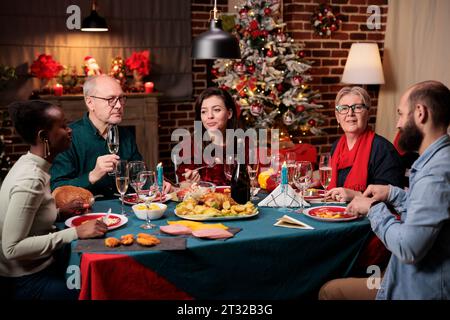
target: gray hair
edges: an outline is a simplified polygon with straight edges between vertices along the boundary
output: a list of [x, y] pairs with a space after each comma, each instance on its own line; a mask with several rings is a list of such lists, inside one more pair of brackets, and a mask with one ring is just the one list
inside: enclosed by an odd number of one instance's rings
[[369, 108], [371, 107], [371, 101], [370, 97], [368, 93], [364, 88], [356, 86], [352, 87], [346, 86], [341, 89], [338, 93], [335, 100], [335, 106], [337, 106], [338, 105], [340, 100], [345, 96], [350, 94], [361, 97], [363, 103]]
[[98, 79], [103, 78], [109, 78], [114, 79], [109, 76], [105, 74], [103, 74], [99, 75], [89, 76], [84, 83], [83, 88], [83, 94], [85, 98], [88, 96], [95, 94], [95, 91]]

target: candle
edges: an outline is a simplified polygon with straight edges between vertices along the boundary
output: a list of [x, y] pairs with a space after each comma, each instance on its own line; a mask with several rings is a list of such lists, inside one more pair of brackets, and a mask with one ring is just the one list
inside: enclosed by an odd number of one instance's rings
[[163, 184], [163, 167], [161, 161], [157, 166], [157, 181], [158, 187], [162, 188]]
[[154, 83], [152, 82], [146, 82], [144, 85], [145, 89], [145, 93], [152, 93], [154, 88]]
[[62, 96], [63, 92], [63, 87], [62, 85], [57, 83], [58, 84], [55, 84], [53, 88], [54, 90], [54, 95], [57, 96]]
[[287, 168], [286, 161], [284, 161], [282, 166], [281, 173], [281, 184], [283, 185], [287, 185], [288, 183], [288, 172]]

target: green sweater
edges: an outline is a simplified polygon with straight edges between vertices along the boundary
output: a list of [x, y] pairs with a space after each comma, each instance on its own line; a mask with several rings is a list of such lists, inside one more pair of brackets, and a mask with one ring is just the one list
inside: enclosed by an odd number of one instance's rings
[[[114, 177], [107, 174], [95, 183], [91, 184], [88, 178], [89, 174], [95, 167], [98, 156], [109, 154], [106, 141], [99, 133], [88, 117], [88, 112], [83, 117], [83, 118], [71, 124], [72, 131], [72, 143], [71, 148], [60, 154], [53, 161], [50, 172], [51, 176], [51, 189], [53, 190], [57, 187], [65, 185], [70, 185], [77, 186], [88, 189], [95, 195], [104, 195], [106, 199], [114, 197], [113, 193], [117, 193]], [[142, 160], [142, 157], [137, 148], [134, 135], [125, 127], [119, 127], [119, 142], [120, 140], [119, 154], [120, 158], [129, 161]]]

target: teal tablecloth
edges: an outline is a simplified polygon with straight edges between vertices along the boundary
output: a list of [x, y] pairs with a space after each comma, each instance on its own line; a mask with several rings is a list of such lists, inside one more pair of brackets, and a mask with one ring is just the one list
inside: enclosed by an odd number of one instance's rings
[[[321, 222], [297, 213], [289, 213], [276, 208], [260, 207], [258, 216], [244, 220], [224, 221], [225, 226], [243, 228], [235, 237], [227, 240], [205, 240], [188, 237], [187, 249], [183, 251], [163, 251], [125, 252], [136, 260], [159, 274], [193, 297], [199, 299], [286, 299], [315, 298], [320, 286], [330, 279], [347, 276], [370, 231], [369, 221], [365, 218], [347, 222]], [[119, 238], [122, 234], [143, 232], [138, 226], [145, 222], [135, 217], [130, 206], [125, 207], [130, 214], [128, 224], [107, 234]], [[277, 227], [272, 225], [285, 213], [312, 226], [315, 230], [306, 230]], [[113, 212], [120, 212], [120, 201], [116, 200], [96, 201], [92, 212], [104, 212], [111, 207]], [[167, 224], [166, 220], [180, 220], [173, 212], [176, 203], [169, 201], [167, 210], [163, 218], [152, 222], [159, 226]], [[81, 254], [71, 253], [71, 263], [79, 264]], [[77, 243], [71, 243], [73, 248]]]

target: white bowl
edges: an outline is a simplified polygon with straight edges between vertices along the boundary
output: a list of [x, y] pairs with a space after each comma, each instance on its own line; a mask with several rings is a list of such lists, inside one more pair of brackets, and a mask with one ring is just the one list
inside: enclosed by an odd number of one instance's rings
[[135, 214], [138, 219], [145, 220], [147, 219], [147, 214], [150, 219], [150, 220], [154, 220], [158, 219], [162, 217], [168, 206], [162, 203], [151, 203], [156, 205], [161, 209], [150, 210], [144, 209], [140, 209], [138, 208], [146, 205], [144, 204], [136, 204], [132, 206], [132, 208]]

